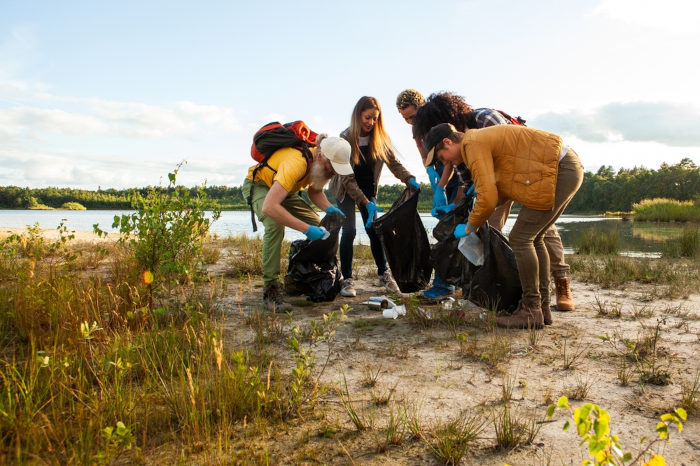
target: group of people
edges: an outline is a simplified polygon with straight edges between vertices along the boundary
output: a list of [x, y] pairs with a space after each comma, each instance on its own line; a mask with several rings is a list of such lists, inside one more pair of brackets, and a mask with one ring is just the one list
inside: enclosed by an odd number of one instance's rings
[[[412, 132], [433, 190], [432, 214], [438, 218], [450, 211], [473, 184], [476, 200], [466, 223], [455, 227], [454, 235], [458, 238], [474, 234], [486, 221], [497, 230], [502, 228], [515, 201], [522, 205], [509, 237], [518, 267], [523, 294], [520, 304], [512, 314], [498, 318], [497, 325], [508, 328], [539, 328], [552, 323], [550, 304], [550, 274], [554, 276], [557, 311], [572, 311], [574, 306], [561, 239], [554, 224], [581, 185], [583, 169], [576, 153], [557, 135], [517, 124], [507, 114], [488, 108], [474, 109], [460, 96], [447, 92], [434, 93], [426, 99], [416, 90], [406, 89], [396, 99], [397, 110], [412, 128]], [[343, 216], [339, 253], [343, 280], [341, 296], [356, 296], [352, 264], [356, 205], [361, 215], [377, 270], [379, 285], [393, 292], [400, 292], [388, 267], [382, 247], [371, 225], [382, 210], [376, 203], [379, 177], [385, 164], [398, 180], [416, 189], [421, 189], [415, 178], [399, 161], [383, 123], [381, 106], [376, 98], [364, 96], [354, 106], [350, 126], [337, 137], [318, 135], [309, 168], [297, 149], [286, 148], [276, 151], [252, 179], [257, 165], [251, 168], [243, 186], [244, 196], [252, 192], [252, 208], [264, 227], [262, 255], [264, 288], [263, 301], [267, 309], [289, 310], [279, 285], [281, 244], [286, 226], [302, 232], [312, 241], [321, 238], [325, 233], [313, 208], [298, 193], [306, 188], [310, 201], [326, 213], [336, 212]], [[436, 274], [431, 287], [422, 293], [425, 299], [437, 300], [450, 296], [455, 290]], [[337, 207], [330, 203], [323, 192], [326, 183], [337, 202]]]

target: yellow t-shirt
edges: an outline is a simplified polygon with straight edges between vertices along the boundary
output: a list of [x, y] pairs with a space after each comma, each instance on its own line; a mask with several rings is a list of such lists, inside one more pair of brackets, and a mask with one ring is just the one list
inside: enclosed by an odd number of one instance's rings
[[[267, 165], [258, 170], [254, 181], [263, 181], [266, 185], [271, 187], [275, 180], [279, 182], [282, 187], [291, 194], [295, 193], [304, 189], [310, 185], [310, 177], [307, 171], [307, 163], [305, 158], [298, 149], [290, 148], [282, 148], [274, 152], [267, 161]], [[252, 179], [253, 170], [258, 167], [259, 164], [250, 168], [246, 179]], [[312, 154], [315, 154], [315, 148], [310, 148]]]

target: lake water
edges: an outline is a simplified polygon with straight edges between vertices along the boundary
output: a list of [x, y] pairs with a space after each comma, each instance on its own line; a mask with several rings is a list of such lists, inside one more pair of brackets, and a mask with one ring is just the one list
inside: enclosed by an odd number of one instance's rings
[[[656, 256], [662, 251], [664, 241], [679, 235], [683, 227], [675, 224], [639, 223], [622, 221], [618, 218], [605, 218], [590, 216], [563, 215], [556, 223], [568, 254], [573, 252], [572, 247], [584, 230], [592, 228], [601, 231], [617, 230], [620, 237], [621, 250], [627, 254]], [[55, 229], [64, 218], [68, 230], [85, 231], [92, 231], [94, 224], [99, 224], [100, 228], [108, 232], [117, 232], [112, 227], [113, 217], [131, 211], [97, 210], [76, 211], [10, 210], [0, 210], [0, 228], [23, 228], [38, 222], [41, 229]], [[262, 226], [258, 221], [258, 232], [253, 234], [249, 211], [223, 211], [219, 220], [212, 225], [212, 232], [224, 237], [244, 233], [250, 236], [262, 235]], [[421, 214], [421, 218], [430, 238], [432, 231], [438, 220], [427, 214]], [[363, 228], [358, 228], [355, 244], [369, 244], [369, 240]], [[291, 240], [305, 238], [303, 234], [287, 228], [286, 239]], [[507, 235], [515, 221], [516, 216], [511, 214], [504, 228]], [[357, 226], [361, 225], [362, 221], [359, 213], [357, 213]]]

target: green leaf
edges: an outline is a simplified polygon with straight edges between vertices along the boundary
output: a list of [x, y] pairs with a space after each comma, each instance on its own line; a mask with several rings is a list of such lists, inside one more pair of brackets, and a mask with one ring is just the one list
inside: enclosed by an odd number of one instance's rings
[[563, 397], [560, 397], [557, 403], [557, 407], [560, 408], [567, 408], [569, 407], [568, 402], [568, 400], [566, 396], [561, 396]]
[[683, 421], [687, 420], [687, 413], [685, 409], [680, 407], [674, 410]]
[[548, 406], [547, 411], [547, 418], [550, 419], [553, 415], [556, 409], [556, 406], [552, 404]]
[[570, 425], [570, 422], [568, 421], [566, 421], [563, 427], [562, 431], [565, 432], [569, 429]]

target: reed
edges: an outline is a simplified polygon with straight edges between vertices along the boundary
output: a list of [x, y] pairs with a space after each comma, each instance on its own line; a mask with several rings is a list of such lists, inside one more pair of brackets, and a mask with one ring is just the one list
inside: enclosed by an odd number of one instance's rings
[[647, 199], [633, 205], [633, 216], [636, 221], [648, 221], [669, 222], [673, 221], [680, 222], [700, 222], [700, 202], [696, 201], [679, 201], [671, 199], [661, 198]]
[[700, 228], [696, 227], [688, 227], [683, 229], [679, 238], [675, 238], [668, 241], [664, 242], [663, 256], [670, 258], [686, 257], [689, 258], [696, 258], [700, 256]]
[[576, 242], [577, 252], [581, 254], [595, 255], [596, 254], [611, 255], [618, 254], [620, 247], [619, 248], [620, 239], [617, 231], [597, 231], [593, 229], [585, 229]]

